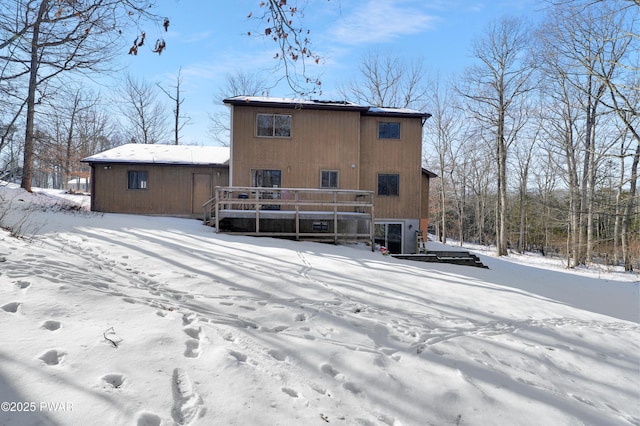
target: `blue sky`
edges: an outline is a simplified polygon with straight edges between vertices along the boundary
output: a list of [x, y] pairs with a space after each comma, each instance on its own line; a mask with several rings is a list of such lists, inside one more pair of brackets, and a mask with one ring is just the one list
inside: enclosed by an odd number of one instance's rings
[[[469, 54], [472, 41], [482, 35], [484, 27], [491, 21], [505, 15], [528, 16], [533, 18], [541, 13], [544, 3], [538, 0], [310, 0], [299, 0], [298, 4], [306, 4], [303, 25], [311, 31], [312, 48], [323, 60], [311, 71], [321, 76], [323, 99], [337, 99], [337, 87], [356, 78], [363, 54], [372, 49], [389, 56], [400, 56], [408, 61], [422, 60], [427, 71], [445, 76], [456, 75], [472, 62]], [[213, 144], [207, 132], [210, 113], [219, 108], [220, 99], [214, 98], [225, 84], [226, 76], [238, 72], [274, 74], [276, 44], [263, 38], [249, 37], [246, 32], [261, 33], [265, 26], [247, 17], [251, 10], [256, 17], [260, 0], [164, 0], [159, 2], [158, 12], [170, 18], [171, 24], [167, 33], [161, 28], [143, 28], [147, 34], [147, 44], [138, 56], [123, 55], [121, 66], [134, 76], [169, 87], [175, 84], [177, 72], [182, 69], [183, 109], [191, 118], [191, 124], [184, 129], [182, 143], [195, 144]], [[161, 56], [151, 53], [150, 49], [158, 36], [165, 37], [167, 47]], [[292, 91], [283, 83], [271, 90], [270, 96], [292, 97]]]

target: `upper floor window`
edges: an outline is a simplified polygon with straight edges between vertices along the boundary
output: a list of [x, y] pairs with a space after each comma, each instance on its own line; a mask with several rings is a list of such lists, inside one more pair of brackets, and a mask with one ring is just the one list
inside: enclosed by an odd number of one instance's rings
[[128, 189], [147, 189], [148, 177], [148, 171], [128, 171]]
[[321, 173], [321, 188], [338, 188], [338, 171], [323, 170]]
[[256, 135], [260, 137], [291, 137], [291, 115], [277, 114], [257, 114], [256, 125]]
[[400, 122], [378, 122], [378, 139], [400, 139]]
[[399, 196], [399, 174], [378, 174], [378, 195], [391, 196]]

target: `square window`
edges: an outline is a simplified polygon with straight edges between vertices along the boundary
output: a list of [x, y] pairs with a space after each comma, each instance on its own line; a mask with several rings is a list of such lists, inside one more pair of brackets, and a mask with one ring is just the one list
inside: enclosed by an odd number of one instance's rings
[[321, 171], [321, 188], [338, 188], [338, 171]]
[[147, 189], [148, 177], [148, 171], [128, 171], [128, 189]]
[[378, 195], [389, 196], [399, 196], [399, 174], [378, 174]]
[[378, 138], [383, 139], [400, 139], [400, 122], [378, 122]]
[[256, 121], [256, 135], [259, 137], [291, 137], [291, 115], [275, 114], [257, 114]]

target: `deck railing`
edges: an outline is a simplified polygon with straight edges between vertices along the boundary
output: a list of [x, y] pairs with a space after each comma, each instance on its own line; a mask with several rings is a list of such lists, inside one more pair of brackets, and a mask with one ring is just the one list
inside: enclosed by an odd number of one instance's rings
[[[237, 233], [302, 238], [323, 238], [332, 237], [335, 241], [347, 239], [373, 240], [374, 198], [373, 191], [334, 189], [290, 188], [237, 187], [216, 187], [213, 198], [203, 204], [204, 220], [216, 228], [216, 232], [220, 232], [220, 221], [226, 218], [252, 218], [255, 222], [255, 230]], [[260, 219], [270, 219], [293, 220], [295, 224], [295, 232], [261, 232]], [[333, 222], [332, 232], [322, 229], [318, 232], [301, 231], [300, 220], [319, 217], [326, 218]], [[367, 221], [367, 232], [339, 232], [339, 222], [357, 221], [358, 219]]]

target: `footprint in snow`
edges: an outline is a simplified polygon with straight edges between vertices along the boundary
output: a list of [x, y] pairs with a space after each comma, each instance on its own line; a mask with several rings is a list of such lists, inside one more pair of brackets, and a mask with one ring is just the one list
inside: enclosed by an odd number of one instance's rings
[[157, 415], [153, 413], [143, 412], [138, 416], [137, 421], [137, 426], [161, 426], [163, 422], [161, 418]]
[[67, 353], [60, 351], [56, 349], [50, 349], [38, 358], [43, 361], [46, 365], [53, 366], [58, 365], [62, 363]]
[[200, 342], [199, 340], [194, 339], [190, 339], [185, 342], [186, 349], [185, 347], [185, 349], [184, 356], [190, 358], [195, 358], [199, 357], [201, 353]]
[[60, 321], [52, 320], [46, 320], [48, 321], [44, 321], [41, 327], [50, 331], [55, 331], [60, 329], [62, 325]]
[[184, 314], [183, 317], [183, 326], [186, 326], [194, 323], [198, 321], [197, 315], [193, 313], [189, 313], [191, 314]]
[[18, 313], [21, 309], [22, 303], [18, 302], [11, 302], [2, 306], [2, 308], [5, 312], [12, 313]]
[[31, 285], [31, 283], [27, 281], [24, 281], [20, 280], [15, 282], [15, 286], [18, 288], [26, 291]]
[[180, 425], [188, 425], [199, 415], [202, 409], [202, 398], [194, 391], [193, 386], [189, 377], [185, 370], [177, 368], [173, 371], [172, 384], [173, 396], [174, 402], [172, 412], [172, 416], [175, 422]]
[[238, 362], [243, 363], [247, 361], [247, 357], [245, 354], [235, 351], [231, 350], [233, 351], [229, 351], [229, 355], [236, 359]]
[[127, 378], [121, 374], [113, 373], [105, 375], [101, 378], [102, 382], [110, 388], [116, 389], [120, 389], [124, 384]]
[[286, 387], [282, 387], [281, 390], [284, 393], [294, 398], [296, 398], [300, 397], [300, 394], [295, 390], [291, 388]]
[[332, 365], [328, 364], [322, 364], [320, 368], [320, 369], [323, 373], [335, 378], [339, 378], [338, 376], [344, 377], [339, 371], [335, 369]]
[[203, 340], [204, 336], [204, 333], [202, 327], [187, 326], [183, 330], [187, 335], [193, 339], [199, 340]]
[[287, 357], [283, 352], [275, 349], [273, 349], [267, 352], [273, 358], [278, 361], [285, 361]]

